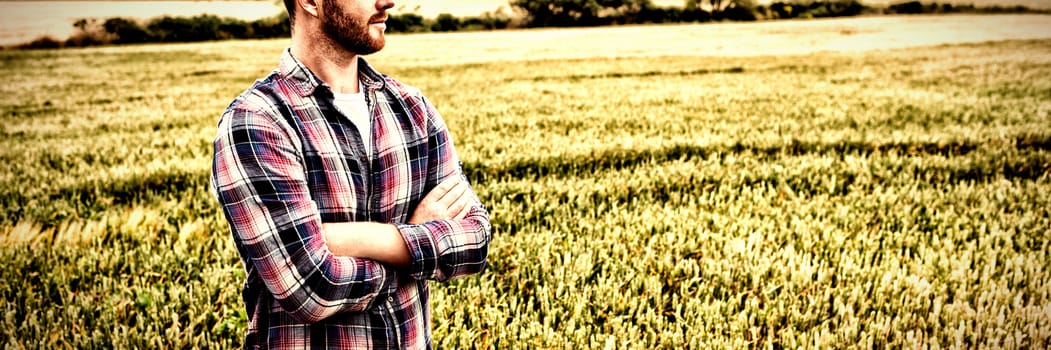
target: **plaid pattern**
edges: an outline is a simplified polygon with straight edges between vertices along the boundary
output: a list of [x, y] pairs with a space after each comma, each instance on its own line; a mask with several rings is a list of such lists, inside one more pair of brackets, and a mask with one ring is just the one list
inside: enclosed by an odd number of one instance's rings
[[[360, 75], [373, 117], [373, 140], [362, 140], [355, 128], [334, 106], [332, 90], [285, 50], [279, 68], [234, 100], [221, 117], [215, 142], [211, 184], [222, 207], [247, 274], [242, 296], [250, 319], [245, 348], [431, 348], [428, 280], [443, 280], [484, 270], [491, 233], [488, 213], [478, 200], [464, 220], [442, 220], [414, 226], [405, 223], [423, 196], [446, 177], [463, 175], [446, 126], [435, 108], [417, 90], [376, 72], [364, 59], [359, 60]], [[411, 267], [399, 270], [371, 260], [334, 256], [327, 247], [321, 231], [321, 222], [371, 221], [397, 224], [412, 257]], [[373, 142], [371, 157], [363, 153], [363, 142]]]

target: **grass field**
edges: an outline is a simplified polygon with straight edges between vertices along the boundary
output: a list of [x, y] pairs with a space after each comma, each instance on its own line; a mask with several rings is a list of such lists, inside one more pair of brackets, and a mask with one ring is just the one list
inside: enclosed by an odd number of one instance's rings
[[[383, 71], [420, 88], [434, 101], [453, 131], [469, 177], [491, 211], [495, 230], [487, 272], [433, 287], [435, 345], [442, 348], [901, 348], [1048, 348], [1051, 344], [1051, 197], [1051, 40], [1030, 40], [849, 53], [742, 57], [607, 57], [456, 64], [402, 64], [392, 55], [374, 63]], [[0, 343], [6, 348], [167, 348], [239, 346], [247, 324], [239, 294], [243, 272], [225, 223], [206, 185], [216, 118], [234, 96], [275, 66], [284, 40], [54, 51], [0, 51], [5, 84], [0, 85], [0, 270]]]

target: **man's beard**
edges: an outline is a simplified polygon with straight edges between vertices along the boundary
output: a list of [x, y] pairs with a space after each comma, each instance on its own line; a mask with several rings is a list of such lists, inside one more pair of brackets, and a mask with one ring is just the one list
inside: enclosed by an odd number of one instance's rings
[[385, 45], [385, 38], [381, 35], [378, 39], [370, 37], [370, 30], [369, 23], [364, 23], [347, 15], [347, 13], [338, 1], [326, 1], [323, 9], [322, 24], [322, 30], [328, 38], [337, 43], [345, 49], [359, 55], [367, 55], [380, 51]]

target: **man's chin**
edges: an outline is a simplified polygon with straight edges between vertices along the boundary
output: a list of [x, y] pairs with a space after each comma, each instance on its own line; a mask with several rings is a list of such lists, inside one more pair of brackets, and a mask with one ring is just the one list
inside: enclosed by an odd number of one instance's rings
[[375, 40], [367, 47], [363, 48], [363, 52], [359, 52], [356, 54], [363, 55], [367, 55], [375, 53], [381, 50], [385, 47], [385, 41], [382, 37], [376, 40]]
[[386, 42], [384, 34], [381, 32], [379, 33], [374, 33], [371, 38], [370, 47], [373, 51], [369, 53], [377, 52], [381, 50], [385, 47]]

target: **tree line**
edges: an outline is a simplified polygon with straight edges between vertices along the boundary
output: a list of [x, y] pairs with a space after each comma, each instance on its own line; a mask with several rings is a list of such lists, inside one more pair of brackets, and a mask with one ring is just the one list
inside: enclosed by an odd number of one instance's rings
[[754, 0], [685, 0], [683, 7], [658, 7], [648, 0], [512, 0], [510, 4], [526, 13], [524, 24], [528, 27], [550, 27], [593, 26], [619, 24], [669, 23], [722, 21], [744, 21], [854, 16], [866, 14], [872, 15], [891, 14], [994, 13], [1048, 13], [1048, 10], [1031, 9], [1024, 6], [1000, 6], [978, 7], [971, 5], [959, 5], [906, 1], [880, 7], [868, 6], [857, 0], [776, 1], [768, 5], [760, 5]]
[[162, 16], [144, 22], [134, 19], [119, 17], [110, 18], [103, 21], [92, 19], [79, 19], [74, 22], [75, 33], [65, 40], [60, 40], [47, 35], [39, 38], [16, 47], [20, 48], [49, 48], [94, 46], [114, 44], [125, 44], [171, 42], [190, 42], [233, 39], [259, 39], [291, 36], [290, 26], [287, 14], [250, 21], [227, 17], [221, 17], [206, 14], [189, 17]]
[[[492, 30], [514, 28], [601, 26], [605, 25], [726, 21], [747, 21], [888, 14], [982, 13], [1049, 13], [1049, 11], [1033, 9], [1023, 6], [998, 6], [982, 7], [909, 1], [878, 7], [868, 6], [857, 0], [817, 0], [777, 1], [767, 5], [758, 5], [755, 0], [685, 0], [683, 6], [662, 7], [654, 5], [651, 0], [510, 0], [514, 14], [507, 13], [503, 8], [476, 16], [460, 17], [445, 13], [429, 19], [412, 12], [389, 15], [386, 29], [391, 33], [441, 32], [475, 30]], [[50, 48], [160, 42], [187, 42], [232, 39], [255, 39], [285, 37], [291, 35], [288, 14], [282, 13], [277, 16], [250, 21], [212, 15], [181, 17], [164, 16], [146, 21], [117, 17], [104, 20], [80, 19], [74, 23], [75, 33], [65, 41], [46, 36], [15, 47], [20, 48]]]

